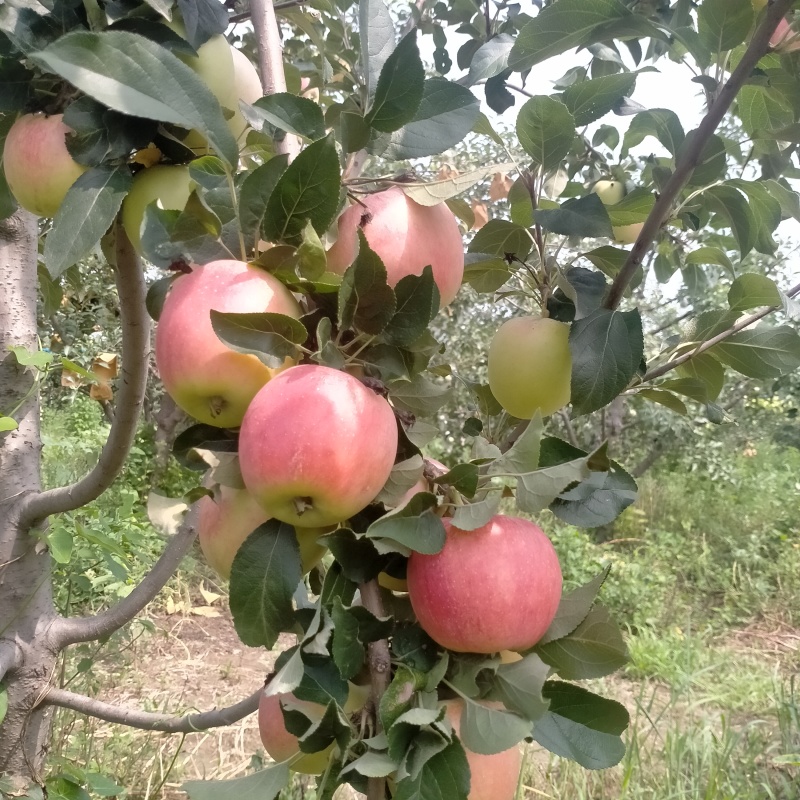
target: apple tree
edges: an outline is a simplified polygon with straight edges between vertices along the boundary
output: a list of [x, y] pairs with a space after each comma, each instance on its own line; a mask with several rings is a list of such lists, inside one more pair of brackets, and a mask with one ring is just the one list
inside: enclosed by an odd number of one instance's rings
[[[532, 741], [591, 770], [618, 763], [629, 718], [624, 707], [573, 682], [609, 675], [627, 660], [622, 632], [597, 598], [607, 574], [568, 592], [545, 528], [553, 516], [582, 528], [608, 525], [636, 499], [636, 482], [607, 441], [583, 450], [569, 433], [573, 424], [620, 401], [656, 403], [680, 415], [695, 403], [713, 413], [728, 370], [759, 380], [785, 375], [800, 365], [800, 338], [792, 325], [800, 286], [779, 286], [774, 233], [783, 219], [800, 219], [800, 202], [793, 188], [800, 108], [793, 0], [545, 0], [525, 6], [498, 0], [385, 4], [383, 0], [223, 3], [213, 0], [14, 0], [0, 7], [0, 128], [3, 145], [0, 241], [0, 791], [19, 797], [40, 797], [54, 707], [151, 730], [188, 733], [231, 723], [258, 710], [262, 741], [276, 764], [232, 783], [187, 783], [190, 798], [280, 794], [294, 770], [318, 775], [318, 798], [347, 782], [370, 798], [512, 798], [517, 791], [521, 742]], [[297, 636], [262, 686], [230, 708], [176, 717], [115, 706], [58, 686], [57, 658], [71, 645], [103, 639], [132, 621], [159, 592], [198, 537], [209, 563], [230, 581], [230, 606], [237, 633], [246, 646], [273, 648], [283, 631]], [[114, 483], [129, 455], [154, 365], [170, 398], [196, 421], [175, 438], [174, 456], [198, 472], [183, 521], [144, 580], [116, 604], [94, 615], [62, 617], [53, 604], [51, 519], [94, 501]], [[36, 300], [56, 297], [65, 272], [79, 261], [114, 281], [119, 311], [121, 363], [109, 434], [95, 467], [73, 485], [41, 489], [40, 386], [49, 369], [81, 367], [38, 348]], [[722, 267], [726, 292], [675, 334], [645, 344], [641, 311], [649, 287], [681, 271], [689, 280]], [[686, 91], [702, 90], [707, 111], [694, 130], [673, 110], [640, 107], [630, 99], [640, 75], [668, 60], [688, 66]], [[436, 320], [455, 301], [476, 327], [493, 319], [497, 332], [471, 359], [488, 363], [487, 380], [471, 379]], [[472, 393], [465, 455], [447, 466], [425, 456], [457, 381]], [[438, 159], [470, 136], [481, 138], [508, 160], [437, 175]], [[489, 221], [462, 243], [476, 215], [464, 198], [498, 173], [513, 176]], [[548, 59], [566, 54], [575, 64], [550, 92], [532, 93], [523, 85]], [[503, 115], [519, 102], [513, 136], [496, 132], [480, 103]], [[642, 142], [657, 142], [658, 154], [633, 156]], [[489, 311], [502, 302], [514, 312], [499, 321]]]

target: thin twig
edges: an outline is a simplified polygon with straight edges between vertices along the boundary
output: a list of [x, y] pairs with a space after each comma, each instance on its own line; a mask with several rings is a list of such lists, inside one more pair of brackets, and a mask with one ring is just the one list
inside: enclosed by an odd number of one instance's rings
[[179, 529], [171, 538], [161, 556], [150, 571], [129, 595], [107, 610], [92, 616], [60, 619], [53, 623], [52, 634], [53, 640], [59, 650], [73, 643], [93, 641], [113, 633], [134, 619], [139, 612], [155, 598], [176, 570], [181, 561], [192, 545], [197, 533], [196, 525], [197, 507], [193, 506], [189, 511]]
[[690, 316], [694, 313], [694, 309], [689, 309], [689, 310], [677, 317], [663, 324], [651, 331], [647, 332], [650, 336], [656, 335], [678, 324]]
[[241, 701], [229, 707], [183, 716], [174, 716], [121, 707], [63, 689], [51, 686], [40, 700], [39, 705], [52, 705], [76, 711], [109, 722], [121, 724], [138, 729], [171, 733], [185, 733], [201, 732], [211, 728], [228, 726], [251, 714], [257, 710], [263, 687]]
[[[640, 383], [645, 383], [663, 375], [727, 339], [734, 334], [746, 328], [779, 309], [779, 306], [770, 306], [743, 318], [732, 326], [714, 337], [704, 342], [694, 349], [675, 358], [661, 366], [648, 371]], [[790, 299], [800, 294], [800, 283], [786, 293]]]
[[[275, 7], [272, 0], [251, 0], [251, 18], [258, 47], [259, 70], [265, 95], [286, 92], [287, 88], [283, 64], [281, 35], [275, 14]], [[275, 140], [275, 151], [279, 154], [288, 154], [291, 160], [299, 153], [300, 143], [295, 135], [287, 133], [282, 140]]]
[[82, 479], [71, 485], [28, 495], [23, 503], [20, 516], [20, 528], [28, 529], [49, 516], [85, 506], [105, 492], [113, 483], [123, 469], [135, 437], [146, 390], [150, 344], [150, 319], [145, 306], [146, 288], [142, 266], [121, 224], [116, 224], [116, 258], [115, 273], [119, 302], [122, 333], [122, 362], [114, 421], [95, 467]]
[[658, 231], [669, 216], [674, 202], [699, 163], [705, 146], [734, 101], [740, 89], [749, 78], [754, 67], [769, 50], [769, 41], [779, 22], [785, 15], [794, 0], [775, 0], [768, 8], [762, 24], [756, 31], [740, 62], [723, 87], [692, 137], [691, 143], [683, 149], [676, 161], [675, 170], [657, 200], [623, 266], [612, 283], [605, 301], [605, 307], [612, 310], [618, 307], [625, 291], [635, 274]]
[[579, 447], [577, 436], [568, 413], [565, 408], [557, 413], [558, 414], [565, 426], [569, 442], [575, 447]]

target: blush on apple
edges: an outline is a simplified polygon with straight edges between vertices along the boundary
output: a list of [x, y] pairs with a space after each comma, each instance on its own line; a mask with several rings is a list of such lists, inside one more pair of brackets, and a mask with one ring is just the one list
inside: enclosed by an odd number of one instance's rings
[[[270, 518], [246, 490], [221, 486], [215, 499], [208, 496], [201, 498], [198, 503], [198, 538], [201, 549], [209, 565], [225, 580], [229, 579], [234, 558], [241, 545], [254, 530]], [[317, 539], [325, 534], [329, 529], [304, 528], [296, 530], [303, 575], [308, 572], [320, 561], [326, 551], [325, 547], [317, 543]]]
[[455, 527], [450, 519], [444, 519], [446, 542], [442, 551], [436, 555], [410, 554], [407, 571], [409, 598], [420, 625], [439, 645], [456, 652], [495, 653], [505, 650], [525, 650], [535, 645], [544, 634], [555, 616], [561, 597], [562, 577], [557, 555], [549, 539], [536, 524], [520, 518], [496, 515], [489, 523], [473, 531], [464, 531]]
[[531, 419], [539, 410], [544, 417], [568, 404], [571, 392], [571, 356], [569, 348], [569, 325], [549, 318], [527, 316], [511, 318], [500, 327], [490, 343], [488, 358], [488, 382], [493, 395], [508, 413], [521, 419]]
[[[522, 755], [519, 746], [515, 746], [505, 751], [490, 755], [477, 754], [464, 747], [470, 770], [470, 789], [467, 800], [515, 800], [522, 763]], [[457, 699], [445, 701], [446, 715], [456, 734], [460, 736], [461, 717], [464, 709], [464, 700]]]
[[156, 330], [155, 353], [158, 370], [167, 391], [179, 407], [199, 421], [219, 427], [236, 427], [241, 423], [249, 403], [265, 383], [281, 370], [268, 368], [254, 355], [235, 352], [226, 346], [214, 332], [210, 317], [210, 310], [233, 313], [275, 312], [299, 319], [301, 312], [296, 300], [286, 287], [267, 272], [243, 262], [221, 260], [193, 268], [192, 272], [178, 277], [169, 289]]
[[72, 131], [63, 122], [63, 114], [48, 116], [39, 113], [22, 115], [13, 123], [6, 137], [3, 152], [3, 167], [9, 188], [17, 202], [21, 207], [40, 217], [53, 217], [60, 207], [70, 187], [88, 169], [72, 159], [66, 146], [66, 135]]
[[381, 192], [365, 196], [348, 208], [339, 218], [337, 242], [327, 252], [328, 270], [342, 275], [356, 258], [358, 250], [357, 229], [361, 228], [369, 245], [381, 259], [386, 267], [389, 286], [394, 286], [406, 275], [420, 275], [425, 265], [431, 265], [434, 279], [440, 293], [440, 308], [449, 305], [455, 297], [461, 284], [464, 270], [464, 250], [461, 234], [455, 216], [443, 202], [433, 206], [423, 206], [410, 199], [400, 188], [394, 187]]
[[386, 482], [394, 464], [398, 441], [397, 424], [391, 407], [385, 399], [345, 372], [323, 366], [301, 365], [289, 369], [274, 378], [255, 396], [244, 418], [240, 434], [239, 456], [242, 475], [247, 488], [270, 516], [299, 527], [322, 527], [343, 521], [360, 511], [372, 501]]

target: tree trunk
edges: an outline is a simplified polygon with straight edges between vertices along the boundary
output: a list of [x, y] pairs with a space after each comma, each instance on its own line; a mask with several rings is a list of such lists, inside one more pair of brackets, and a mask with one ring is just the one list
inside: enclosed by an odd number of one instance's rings
[[167, 470], [178, 426], [187, 418], [185, 414], [168, 394], [164, 392], [161, 396], [158, 410], [154, 416], [156, 428], [154, 436], [155, 454], [153, 470], [151, 475], [150, 484], [151, 489], [157, 489]]
[[8, 220], [0, 221], [0, 411], [18, 421], [18, 430], [0, 434], [0, 678], [8, 696], [8, 711], [0, 727], [0, 771], [22, 785], [34, 781], [39, 783], [49, 738], [52, 709], [48, 707], [32, 710], [47, 684], [56, 662], [56, 653], [51, 644], [49, 628], [57, 616], [52, 600], [50, 555], [34, 532], [22, 529], [19, 523], [19, 508], [24, 495], [40, 490], [40, 456], [41, 448], [38, 392], [31, 369], [22, 369], [9, 348], [21, 346], [33, 351], [38, 350], [36, 313], [37, 291], [37, 221], [31, 214], [19, 212]]

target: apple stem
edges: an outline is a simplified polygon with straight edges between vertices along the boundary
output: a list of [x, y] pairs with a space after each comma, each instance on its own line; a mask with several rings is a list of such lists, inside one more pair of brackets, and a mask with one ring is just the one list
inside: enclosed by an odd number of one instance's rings
[[[379, 712], [380, 700], [388, 688], [391, 678], [391, 659], [388, 641], [384, 639], [368, 644], [368, 663], [371, 686], [371, 702], [373, 713], [374, 733], [380, 733], [382, 729]], [[376, 617], [381, 618], [386, 617], [377, 578], [359, 585], [363, 606]], [[367, 800], [384, 800], [385, 796], [386, 778], [370, 778], [368, 783]]]

